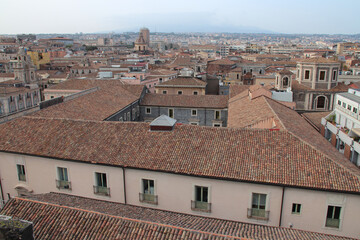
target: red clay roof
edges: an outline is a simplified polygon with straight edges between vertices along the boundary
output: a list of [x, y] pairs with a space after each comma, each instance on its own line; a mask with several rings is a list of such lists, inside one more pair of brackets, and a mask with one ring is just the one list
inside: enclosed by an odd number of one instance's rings
[[279, 227], [274, 227], [196, 216], [122, 204], [91, 199], [62, 194], [50, 193], [46, 194], [36, 195], [29, 198], [13, 198], [0, 213], [6, 215], [33, 222], [35, 239], [68, 239], [72, 238], [83, 239], [203, 239], [223, 240], [228, 239], [287, 239], [291, 240], [304, 239], [311, 240], [316, 239], [321, 240], [345, 240], [349, 238]]
[[75, 79], [71, 79], [56, 85], [48, 90], [84, 90], [96, 87], [99, 87], [99, 90], [76, 98], [72, 100], [54, 105], [50, 107], [43, 109], [33, 114], [35, 116], [50, 118], [66, 118], [73, 119], [96, 120], [103, 120], [127, 106], [133, 102], [139, 99], [144, 87], [143, 85], [132, 85], [124, 84], [118, 80], [95, 80]]
[[[238, 129], [203, 127], [186, 125], [176, 126], [172, 132], [150, 132], [148, 123], [91, 121], [25, 117], [0, 125], [0, 151], [34, 155], [52, 158], [66, 159], [83, 162], [105, 164], [174, 173], [213, 178], [299, 187], [335, 191], [360, 193], [360, 185], [359, 170], [350, 162], [343, 158], [349, 165], [318, 148], [317, 141], [321, 135], [314, 130], [318, 135], [313, 135], [312, 145], [293, 134], [287, 131], [275, 131], [252, 129]], [[283, 126], [297, 123], [289, 123], [282, 119]], [[296, 126], [294, 131], [304, 131]], [[282, 114], [288, 114], [285, 110]]]

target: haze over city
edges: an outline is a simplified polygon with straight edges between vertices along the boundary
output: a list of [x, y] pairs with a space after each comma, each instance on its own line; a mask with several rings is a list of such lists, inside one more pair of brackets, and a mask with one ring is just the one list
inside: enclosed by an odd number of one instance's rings
[[0, 11], [0, 239], [11, 240], [85, 239], [89, 240], [128, 239], [205, 239], [222, 240], [226, 239], [293, 240], [305, 239], [340, 240], [360, 239], [360, 18], [360, 0], [305, 0], [301, 1], [269, 0], [188, 0], [180, 1], [64, 0], [60, 1], [20, 0], [1, 0]]
[[272, 1], [262, 0], [253, 1], [247, 0], [238, 1], [234, 0], [226, 0], [222, 1], [208, 0], [190, 1], [192, 0], [176, 1], [157, 0], [153, 1], [140, 0], [136, 1], [126, 1], [108, 0], [101, 2], [93, 0], [79, 0], [75, 1], [67, 0], [55, 3], [41, 0], [28, 1], [24, 0], [15, 1], [11, 0], [3, 0], [0, 12], [0, 34], [38, 33], [73, 33], [80, 32], [89, 33], [137, 31], [141, 27], [146, 26], [153, 32], [222, 32], [245, 33], [294, 33], [317, 34], [355, 34], [360, 32], [358, 8], [360, 10], [360, 1], [354, 0], [339, 1], [333, 0], [321, 0], [313, 1], [309, 0], [299, 1], [276, 0]]

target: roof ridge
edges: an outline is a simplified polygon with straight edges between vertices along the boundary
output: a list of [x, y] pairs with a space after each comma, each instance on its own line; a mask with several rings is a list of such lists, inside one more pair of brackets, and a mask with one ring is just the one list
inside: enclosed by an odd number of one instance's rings
[[278, 120], [281, 124], [284, 129], [288, 131], [288, 130], [285, 126], [283, 122], [276, 113], [275, 111], [271, 106], [267, 100], [271, 98], [265, 97], [267, 96], [262, 95], [263, 98], [264, 96], [264, 99], [268, 107], [270, 108], [274, 115]]
[[172, 225], [154, 222], [139, 219], [135, 219], [126, 217], [118, 216], [100, 212], [96, 211], [83, 209], [69, 206], [52, 203], [39, 201], [40, 200], [26, 199], [27, 198], [14, 197], [15, 201], [18, 200], [46, 205], [54, 207], [79, 211], [100, 215], [111, 218], [115, 218], [120, 219], [125, 221], [129, 221], [147, 224], [160, 226], [161, 227], [171, 228], [186, 231], [195, 232], [210, 235], [221, 237], [236, 239], [244, 240], [245, 239], [251, 239], [249, 238], [244, 238], [232, 235], [228, 235], [217, 233], [204, 231], [181, 227]]

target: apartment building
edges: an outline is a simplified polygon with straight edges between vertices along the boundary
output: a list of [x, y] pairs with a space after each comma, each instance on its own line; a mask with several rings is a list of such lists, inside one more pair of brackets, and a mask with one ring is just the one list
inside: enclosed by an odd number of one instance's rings
[[321, 132], [326, 139], [330, 141], [333, 145], [339, 152], [344, 154], [347, 159], [348, 159], [357, 166], [360, 167], [360, 142], [359, 144], [360, 136], [360, 119], [359, 115], [360, 99], [360, 91], [355, 89], [349, 89], [348, 92], [336, 94], [334, 104], [334, 110], [327, 116], [323, 118], [321, 122], [322, 126], [321, 128]]

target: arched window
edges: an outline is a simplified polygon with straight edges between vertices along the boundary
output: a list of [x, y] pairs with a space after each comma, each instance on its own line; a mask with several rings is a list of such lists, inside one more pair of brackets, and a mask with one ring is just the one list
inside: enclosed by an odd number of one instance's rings
[[284, 77], [283, 80], [283, 87], [288, 87], [289, 82], [288, 77]]
[[327, 98], [324, 96], [319, 96], [315, 99], [316, 109], [325, 109], [327, 104]]

